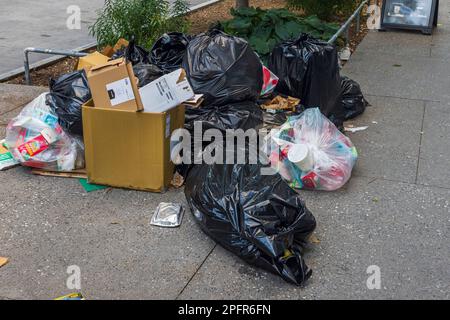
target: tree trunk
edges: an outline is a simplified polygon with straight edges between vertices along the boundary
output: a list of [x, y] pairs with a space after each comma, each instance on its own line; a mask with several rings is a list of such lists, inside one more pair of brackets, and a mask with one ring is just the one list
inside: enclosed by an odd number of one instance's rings
[[249, 7], [249, 0], [236, 0], [236, 7], [237, 9], [247, 7]]

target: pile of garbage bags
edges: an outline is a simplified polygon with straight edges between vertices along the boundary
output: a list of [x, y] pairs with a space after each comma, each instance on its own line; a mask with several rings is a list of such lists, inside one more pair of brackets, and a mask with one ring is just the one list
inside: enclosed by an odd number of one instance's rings
[[[195, 124], [201, 124], [202, 138], [207, 129], [213, 129], [225, 136], [229, 130], [256, 130], [268, 125], [277, 129], [266, 138], [264, 148], [258, 151], [269, 162], [227, 164], [219, 163], [208, 164], [201, 160], [206, 144], [202, 142], [200, 153], [190, 152], [190, 163], [180, 164], [177, 169], [185, 178], [185, 196], [195, 218], [202, 230], [221, 245], [251, 264], [277, 274], [290, 283], [301, 285], [313, 274], [305, 263], [303, 256], [304, 245], [316, 226], [316, 220], [295, 189], [335, 190], [341, 187], [349, 180], [357, 158], [357, 151], [350, 139], [339, 131], [344, 121], [362, 113], [368, 104], [356, 82], [340, 75], [336, 47], [302, 33], [297, 39], [278, 44], [271, 53], [268, 66], [264, 66], [258, 56], [244, 39], [232, 36], [216, 29], [193, 37], [178, 33], [164, 34], [149, 51], [139, 46], [132, 39], [126, 48], [117, 51], [111, 59], [123, 57], [132, 64], [139, 88], [182, 67], [195, 93], [203, 95], [204, 101], [201, 106], [186, 107], [185, 128], [195, 137]], [[12, 154], [22, 165], [56, 171], [68, 171], [83, 167], [82, 118], [81, 106], [91, 98], [85, 71], [79, 70], [50, 81], [50, 92], [43, 94], [27, 105], [19, 115], [10, 122], [7, 128], [5, 143]], [[260, 107], [263, 98], [273, 101], [296, 101], [294, 107], [267, 110]], [[247, 142], [232, 152], [243, 152], [248, 155], [253, 144]], [[218, 152], [231, 153], [224, 141]], [[279, 94], [285, 98], [276, 99]]]
[[70, 171], [75, 169], [84, 167], [84, 156], [83, 152], [84, 148], [82, 140], [65, 132], [63, 127], [59, 123], [59, 118], [46, 103], [48, 94], [44, 93], [24, 107], [20, 114], [9, 122], [6, 131], [5, 143], [8, 149], [16, 160], [22, 165], [52, 171]]
[[[300, 285], [311, 276], [312, 272], [305, 264], [301, 249], [317, 225], [314, 217], [298, 194], [277, 174], [264, 175], [261, 164], [201, 164], [190, 166], [186, 179], [185, 195], [194, 217], [204, 232], [221, 245], [249, 263], [279, 275], [288, 282]], [[246, 101], [221, 107], [206, 107], [198, 110], [187, 109], [186, 127], [193, 135], [194, 121], [201, 121], [203, 130], [214, 129], [224, 133], [230, 129], [240, 129], [245, 130], [262, 127], [262, 111], [255, 103]], [[227, 146], [223, 145], [223, 153], [227, 153]], [[241, 151], [247, 152], [248, 144]]]

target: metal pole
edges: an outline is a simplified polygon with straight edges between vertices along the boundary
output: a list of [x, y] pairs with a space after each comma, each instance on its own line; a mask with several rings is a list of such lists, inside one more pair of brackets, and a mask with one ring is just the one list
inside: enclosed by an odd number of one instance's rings
[[69, 56], [76, 57], [83, 57], [87, 55], [88, 54], [84, 52], [80, 52], [69, 50], [61, 50], [45, 49], [29, 47], [29, 48], [24, 49], [24, 66], [25, 78], [25, 82], [27, 85], [31, 85], [30, 69], [29, 64], [29, 53], [31, 52], [44, 54], [55, 55]]
[[369, 0], [364, 0], [352, 15], [341, 27], [336, 33], [328, 42], [328, 43], [333, 44], [343, 32], [347, 32], [349, 27], [354, 19], [359, 15], [363, 7], [367, 4]]
[[361, 16], [361, 12], [360, 11], [356, 18], [356, 33], [357, 35], [360, 31]]

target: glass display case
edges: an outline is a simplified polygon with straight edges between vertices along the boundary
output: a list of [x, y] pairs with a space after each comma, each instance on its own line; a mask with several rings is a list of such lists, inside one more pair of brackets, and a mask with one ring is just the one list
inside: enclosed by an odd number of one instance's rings
[[383, 4], [381, 22], [381, 29], [394, 28], [420, 30], [426, 34], [431, 34], [433, 27], [437, 25], [437, 21], [439, 0], [384, 0]]

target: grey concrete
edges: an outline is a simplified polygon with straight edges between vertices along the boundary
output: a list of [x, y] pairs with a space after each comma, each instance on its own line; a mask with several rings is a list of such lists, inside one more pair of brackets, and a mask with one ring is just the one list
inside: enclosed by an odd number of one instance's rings
[[418, 174], [418, 178], [417, 182], [423, 184], [440, 186], [446, 188], [450, 188], [450, 171], [449, 167], [450, 163], [450, 150], [449, 146], [450, 132], [450, 104], [446, 103], [433, 103], [429, 102], [426, 107], [426, 111], [424, 116], [423, 133], [421, 144], [420, 160]]
[[[16, 0], [12, 1], [2, 0], [0, 14], [0, 54], [1, 58], [0, 65], [0, 74], [4, 73], [23, 66], [23, 50], [27, 47], [54, 48], [55, 49], [74, 49], [96, 41], [89, 34], [88, 27], [93, 24], [97, 15], [96, 11], [102, 8], [105, 0], [42, 0], [38, 1], [28, 0]], [[66, 23], [69, 16], [66, 9], [71, 5], [78, 5], [81, 10], [81, 30], [71, 30], [67, 28]], [[30, 62], [34, 62], [50, 57], [47, 55], [31, 54]], [[205, 2], [207, 0], [190, 0], [189, 3], [195, 5]]]
[[[77, 180], [32, 176], [28, 169], [21, 167], [0, 173], [0, 256], [8, 256], [12, 261], [0, 269], [0, 299], [48, 299], [73, 291], [66, 288], [67, 266], [76, 265], [81, 267], [82, 291], [88, 299], [112, 298], [229, 299], [324, 299], [333, 298], [360, 299], [364, 298], [435, 299], [450, 299], [450, 257], [448, 247], [450, 232], [450, 169], [450, 112], [450, 71], [444, 49], [450, 40], [448, 29], [450, 17], [441, 9], [442, 24], [432, 37], [402, 32], [373, 33], [366, 38], [344, 69], [344, 73], [360, 82], [371, 105], [364, 114], [345, 125], [370, 126], [367, 130], [349, 135], [361, 155], [349, 183], [337, 192], [300, 192], [319, 223], [314, 236], [319, 240], [308, 245], [304, 254], [306, 262], [313, 270], [313, 276], [304, 287], [298, 288], [288, 284], [278, 277], [248, 265], [213, 242], [201, 232], [188, 211], [181, 228], [172, 230], [151, 227], [149, 223], [153, 210], [160, 201], [177, 201], [186, 205], [182, 190], [173, 190], [163, 195], [115, 189], [86, 193]], [[0, 137], [4, 135], [5, 123], [43, 89], [0, 85]], [[381, 268], [382, 290], [368, 290], [366, 268], [374, 264]], [[450, 12], [447, 1], [442, 5]]]
[[347, 126], [370, 126], [366, 131], [347, 134], [359, 149], [359, 158], [353, 174], [369, 177], [376, 177], [414, 183], [416, 178], [418, 157], [418, 151], [420, 144], [421, 130], [425, 104], [421, 101], [381, 97], [366, 95], [372, 106], [367, 109], [365, 113], [356, 119], [348, 122]]
[[[24, 298], [49, 299], [69, 292], [66, 286], [67, 266], [78, 265], [82, 273], [82, 292], [90, 299], [102, 298], [113, 299], [173, 299], [178, 295], [213, 247], [213, 243], [196, 227], [191, 215], [187, 214], [180, 229], [164, 229], [149, 225], [152, 213], [160, 201], [176, 201], [185, 204], [183, 193], [171, 191], [163, 195], [140, 192], [109, 189], [86, 194], [77, 180], [42, 177], [30, 177], [30, 173], [23, 167], [2, 173], [2, 182], [7, 181], [9, 191], [1, 188], [0, 220], [1, 254], [10, 257], [12, 261], [0, 271], [0, 296], [10, 298]], [[22, 194], [25, 198], [19, 201]]]
[[[359, 178], [355, 177], [345, 188], [335, 193], [315, 192], [300, 192], [315, 215], [318, 222], [316, 234], [321, 243], [309, 246], [305, 254], [306, 261], [313, 270], [313, 276], [304, 288], [296, 288], [284, 282], [278, 277], [247, 265], [221, 247], [217, 247], [180, 297], [186, 299], [368, 299], [422, 298], [427, 299], [450, 297], [450, 271], [447, 266], [448, 262], [448, 244], [450, 190], [437, 188], [419, 187], [413, 184], [390, 182], [380, 179]], [[367, 277], [366, 268], [371, 265], [380, 266], [382, 277], [382, 290], [368, 290], [366, 284]]]

